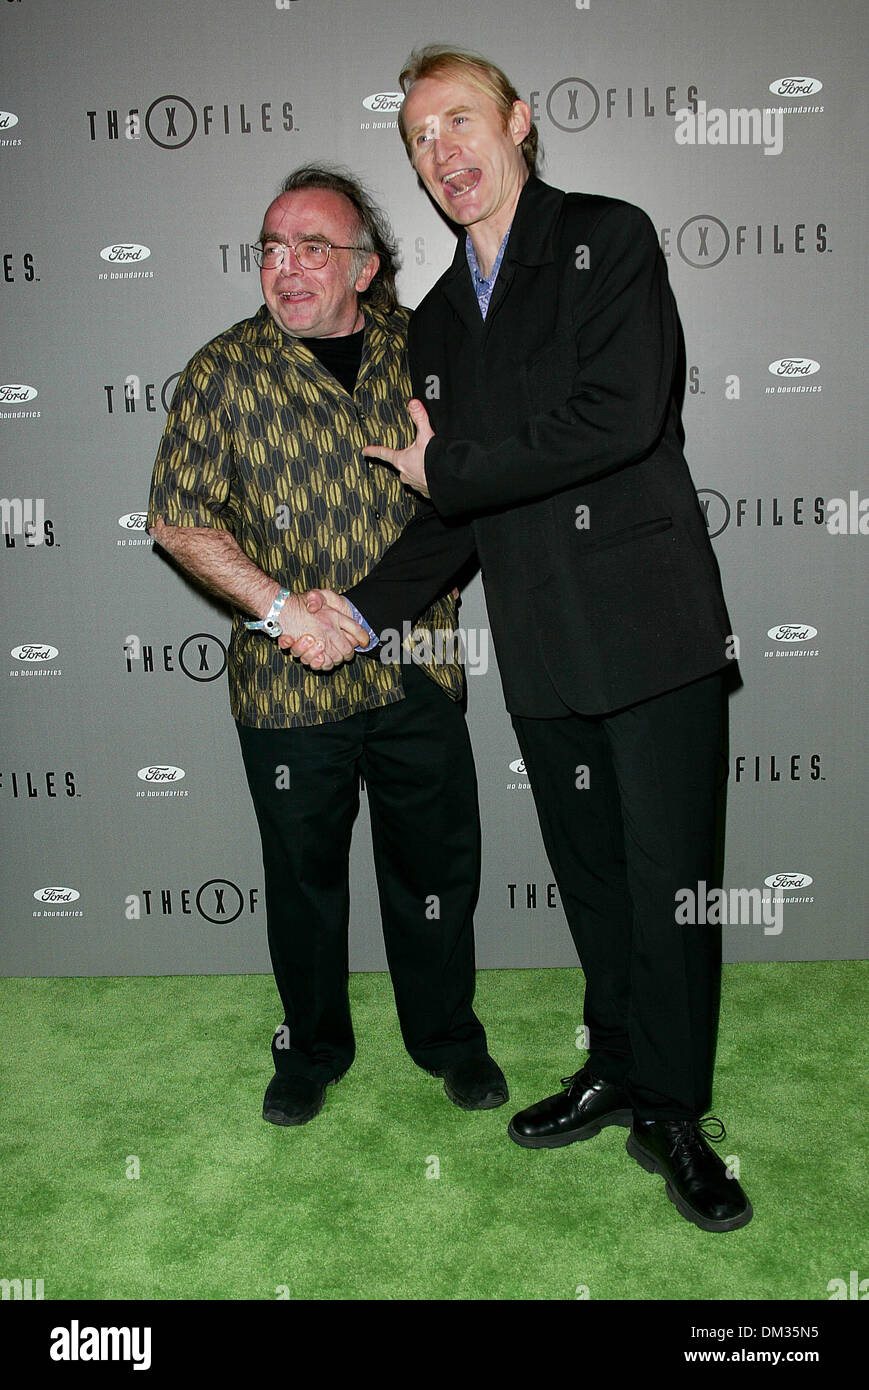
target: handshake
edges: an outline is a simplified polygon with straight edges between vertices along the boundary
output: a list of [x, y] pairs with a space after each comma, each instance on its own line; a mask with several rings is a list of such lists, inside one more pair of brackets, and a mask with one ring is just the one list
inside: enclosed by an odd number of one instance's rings
[[314, 670], [326, 671], [345, 661], [352, 659], [357, 647], [366, 647], [371, 640], [368, 633], [351, 617], [349, 600], [329, 589], [314, 589], [303, 595], [291, 595], [284, 604], [280, 616], [283, 633], [278, 639], [278, 646]]

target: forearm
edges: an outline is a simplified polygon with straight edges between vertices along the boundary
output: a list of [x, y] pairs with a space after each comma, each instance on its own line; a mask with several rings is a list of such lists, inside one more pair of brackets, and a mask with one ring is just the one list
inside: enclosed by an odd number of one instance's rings
[[161, 520], [148, 530], [155, 541], [166, 550], [180, 566], [210, 592], [229, 602], [242, 611], [260, 617], [267, 613], [274, 599], [280, 591], [281, 585], [262, 571], [240, 548], [235, 538], [228, 530], [212, 527], [167, 526]]
[[450, 589], [458, 573], [474, 556], [474, 540], [470, 526], [447, 526], [429, 507], [426, 512], [413, 519], [368, 575], [344, 592], [377, 633], [392, 628], [400, 630], [404, 620], [413, 620], [435, 599]]
[[667, 419], [668, 400], [662, 391], [655, 400], [647, 402], [638, 395], [625, 403], [614, 396], [602, 406], [599, 395], [592, 415], [581, 400], [570, 400], [563, 407], [544, 416], [532, 417], [512, 436], [489, 448], [474, 441], [450, 440], [435, 435], [426, 450], [426, 476], [429, 493], [440, 514], [448, 519], [539, 501], [572, 487], [592, 482], [646, 458], [658, 444]]

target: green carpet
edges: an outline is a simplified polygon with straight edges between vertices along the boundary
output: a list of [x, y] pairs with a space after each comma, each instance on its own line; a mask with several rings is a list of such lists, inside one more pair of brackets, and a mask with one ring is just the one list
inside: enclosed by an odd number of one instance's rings
[[261, 1121], [262, 1094], [272, 1073], [267, 1045], [278, 1016], [274, 982], [267, 976], [0, 980], [4, 1103], [0, 1277], [44, 1279], [45, 1299], [577, 1299], [729, 1299], [828, 1299], [828, 1281], [869, 1267], [861, 1237], [865, 1199], [861, 1055], [867, 962], [726, 965], [713, 1112], [728, 1126], [721, 1156], [736, 1155], [756, 1216], [744, 1230], [712, 1236], [683, 1221], [666, 1197], [662, 1179], [647, 1174], [625, 1153], [626, 1130], [611, 1127], [595, 1139], [558, 1150], [526, 1151], [509, 1142], [504, 1129], [512, 1112], [558, 1090], [558, 1078], [578, 1069], [586, 1055], [575, 1048], [582, 980], [578, 970], [490, 971], [478, 975], [477, 1008], [512, 1090], [509, 1104], [495, 1111], [464, 1113], [448, 1102], [440, 1082], [418, 1070], [403, 1051], [387, 975], [354, 975], [350, 989], [359, 1055], [349, 1075], [328, 1090], [325, 1110], [306, 1127], [281, 1129]]

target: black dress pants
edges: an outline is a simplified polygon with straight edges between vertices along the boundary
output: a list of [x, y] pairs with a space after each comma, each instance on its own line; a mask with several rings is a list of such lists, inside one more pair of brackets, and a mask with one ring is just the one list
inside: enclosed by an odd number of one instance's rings
[[716, 925], [677, 925], [677, 890], [715, 882], [715, 815], [725, 710], [720, 672], [606, 717], [513, 718], [549, 858], [586, 979], [584, 1018], [590, 1037], [589, 1067], [599, 1079], [626, 1083], [637, 1116], [649, 1119], [696, 1119], [709, 1108], [720, 995], [721, 931]]
[[354, 1059], [355, 1047], [348, 997], [349, 849], [359, 802], [360, 774], [366, 783], [384, 941], [404, 1044], [414, 1061], [423, 1068], [443, 1067], [487, 1051], [485, 1033], [472, 1008], [475, 985], [473, 914], [479, 883], [479, 821], [474, 763], [462, 708], [415, 665], [401, 665], [404, 700], [331, 723], [283, 730], [261, 730], [237, 724], [243, 759], [261, 833], [270, 954], [285, 1017], [271, 1047], [277, 1072], [327, 1081], [345, 1072]]

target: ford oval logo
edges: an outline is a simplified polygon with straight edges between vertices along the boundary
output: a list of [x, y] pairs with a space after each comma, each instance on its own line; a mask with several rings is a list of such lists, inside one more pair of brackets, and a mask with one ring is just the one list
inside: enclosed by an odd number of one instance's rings
[[364, 108], [370, 111], [397, 113], [403, 104], [404, 96], [402, 92], [379, 92], [370, 95], [363, 99], [362, 104]]
[[511, 771], [518, 774], [527, 775], [525, 766], [524, 759], [520, 758], [510, 763], [509, 767]]
[[118, 519], [118, 523], [123, 529], [130, 530], [145, 530], [146, 526], [147, 512], [128, 513]]
[[818, 635], [818, 630], [811, 625], [794, 623], [783, 623], [770, 629], [767, 634], [770, 639], [777, 642], [801, 642], [810, 640]]
[[26, 402], [35, 399], [38, 394], [37, 389], [29, 385], [8, 383], [0, 386], [0, 403]]
[[813, 883], [812, 876], [801, 873], [779, 873], [770, 875], [764, 879], [765, 886], [774, 889], [782, 889], [793, 890], [807, 887]]
[[801, 357], [788, 357], [770, 363], [768, 369], [770, 373], [778, 376], [795, 377], [812, 375], [820, 369], [820, 364], [812, 359]]
[[170, 765], [151, 765], [138, 770], [137, 775], [140, 780], [153, 783], [162, 783], [179, 781], [186, 776], [184, 769]]
[[28, 643], [11, 649], [11, 654], [16, 660], [31, 662], [43, 662], [50, 661], [57, 657], [59, 653], [55, 647], [46, 644]]
[[150, 249], [146, 246], [130, 242], [128, 243], [115, 243], [105, 247], [100, 251], [100, 255], [103, 260], [113, 263], [126, 263], [142, 261], [150, 257], [151, 253]]
[[779, 96], [794, 96], [813, 95], [822, 90], [823, 84], [820, 80], [810, 77], [791, 76], [778, 79], [769, 84], [768, 90], [772, 93]]
[[13, 127], [18, 124], [19, 119], [17, 115], [11, 112], [4, 111], [0, 111], [0, 129], [8, 129]]
[[40, 902], [72, 902], [80, 899], [80, 894], [77, 890], [60, 886], [52, 886], [43, 888], [34, 892], [33, 897]]

